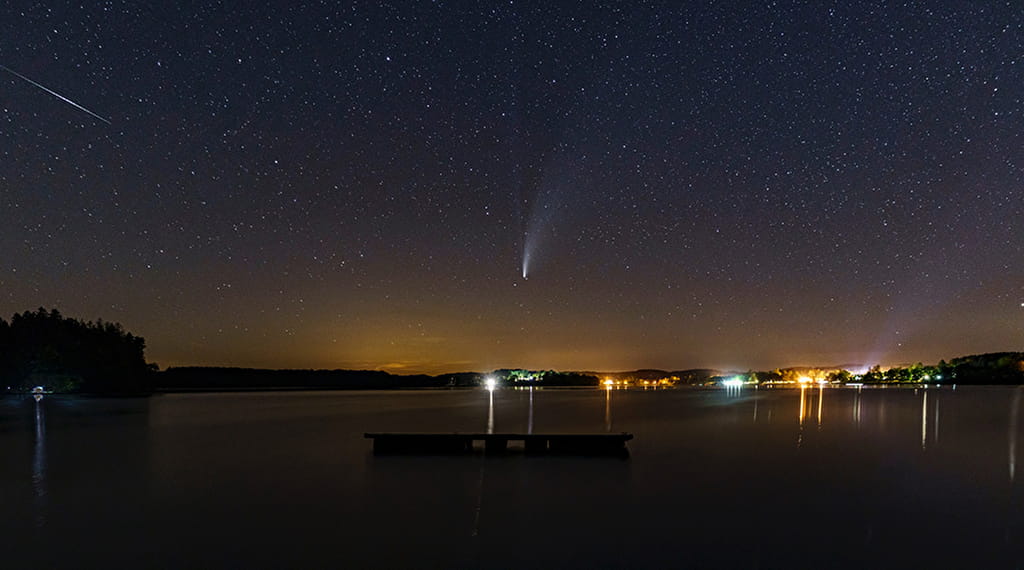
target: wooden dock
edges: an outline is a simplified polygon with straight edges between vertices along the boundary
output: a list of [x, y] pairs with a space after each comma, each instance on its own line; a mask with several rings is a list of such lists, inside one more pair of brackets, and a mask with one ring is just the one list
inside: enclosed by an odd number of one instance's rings
[[373, 440], [373, 450], [375, 454], [465, 454], [477, 452], [476, 442], [482, 442], [482, 451], [487, 454], [503, 454], [518, 451], [528, 454], [595, 455], [627, 455], [626, 442], [634, 437], [628, 433], [566, 434], [470, 433], [365, 433], [364, 437]]

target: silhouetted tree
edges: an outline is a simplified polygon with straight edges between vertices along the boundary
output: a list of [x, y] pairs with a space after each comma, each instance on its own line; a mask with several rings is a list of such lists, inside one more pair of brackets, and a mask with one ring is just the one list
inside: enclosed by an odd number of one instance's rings
[[40, 307], [35, 313], [29, 311], [13, 315], [10, 323], [0, 324], [0, 377], [4, 386], [16, 390], [23, 390], [39, 385], [63, 392], [116, 393], [135, 393], [148, 391], [151, 366], [146, 364], [144, 355], [145, 339], [126, 333], [120, 324], [98, 321], [94, 323], [64, 317], [55, 309], [48, 311]]
[[888, 382], [909, 382], [911, 379], [911, 374], [909, 368], [893, 367], [885, 371], [883, 375], [884, 380]]
[[9, 380], [12, 376], [11, 368], [13, 359], [11, 353], [12, 349], [10, 335], [10, 325], [0, 317], [0, 393], [6, 392], [10, 389]]
[[783, 379], [783, 375], [781, 371], [777, 370], [759, 371], [753, 373], [753, 379], [760, 383], [781, 382]]
[[852, 375], [849, 371], [845, 370], [839, 370], [828, 373], [826, 378], [830, 383], [845, 384], [851, 381]]
[[952, 359], [949, 364], [952, 368], [953, 382], [960, 383], [983, 384], [1017, 384], [1024, 383], [1024, 353], [1016, 352], [1003, 352], [964, 356]]
[[880, 365], [876, 365], [872, 367], [864, 374], [862, 378], [863, 382], [868, 383], [875, 383], [882, 382], [884, 378]]

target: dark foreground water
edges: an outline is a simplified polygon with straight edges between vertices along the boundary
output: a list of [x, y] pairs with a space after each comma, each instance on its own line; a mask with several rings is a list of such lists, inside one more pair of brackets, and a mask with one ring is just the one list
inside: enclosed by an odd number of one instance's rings
[[[0, 567], [232, 567], [666, 567], [809, 568], [862, 567], [1020, 568], [1024, 565], [1024, 473], [1018, 473], [1023, 388], [942, 388], [706, 391], [502, 390], [488, 391], [312, 392], [165, 395], [144, 400], [45, 399], [9, 398], [0, 401]], [[498, 431], [571, 432], [629, 431], [635, 434], [629, 459], [562, 457], [373, 457], [364, 431], [486, 431], [490, 422]]]

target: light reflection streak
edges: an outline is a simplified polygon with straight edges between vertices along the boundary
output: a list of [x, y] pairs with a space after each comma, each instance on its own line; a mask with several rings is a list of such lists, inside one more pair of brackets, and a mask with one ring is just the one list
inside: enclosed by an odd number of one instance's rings
[[[478, 482], [477, 499], [474, 514], [473, 528], [471, 534], [472, 538], [480, 535], [480, 523], [482, 511], [482, 503], [486, 461], [481, 460]], [[486, 384], [489, 400], [487, 426], [487, 434], [494, 434], [494, 390], [496, 386], [496, 382], [489, 378]]]
[[1009, 477], [1012, 483], [1015, 478], [1015, 472], [1018, 428], [1019, 418], [1019, 407], [1021, 396], [1021, 388], [1019, 387], [1014, 392], [1014, 396], [1011, 403], [1008, 439], [1009, 441], [1008, 458]]
[[806, 410], [806, 400], [805, 402], [806, 387], [801, 385], [800, 390], [800, 398], [799, 419], [799, 423], [801, 427], [804, 421]]
[[939, 395], [940, 394], [936, 393], [935, 398], [934, 414], [933, 425], [933, 442], [936, 446], [938, 444], [939, 436]]
[[853, 418], [856, 424], [859, 428], [861, 421], [861, 404], [862, 392], [859, 386], [854, 396], [853, 414]]
[[494, 434], [494, 403], [493, 390], [488, 390], [489, 400], [488, 416], [487, 425], [487, 434]]
[[823, 407], [822, 408], [823, 400], [823, 385], [819, 384], [818, 402], [817, 413], [817, 424], [819, 428], [821, 427], [823, 414], [822, 415]]
[[45, 508], [46, 504], [46, 460], [45, 437], [45, 415], [42, 402], [42, 396], [37, 394], [34, 398], [35, 402], [35, 440], [33, 460], [33, 472], [32, 479], [35, 498], [35, 527], [43, 527], [46, 522]]
[[607, 387], [605, 391], [606, 398], [605, 399], [605, 424], [606, 432], [610, 432], [612, 424], [611, 419], [610, 396], [611, 392], [611, 388]]
[[532, 434], [533, 428], [534, 406], [534, 388], [535, 387], [531, 386], [528, 388], [529, 392], [529, 407], [527, 429], [527, 434]]
[[801, 384], [800, 389], [799, 425], [797, 443], [798, 448], [802, 446], [804, 421], [806, 414], [806, 386]]
[[923, 392], [921, 418], [921, 446], [922, 450], [926, 450], [927, 436], [927, 421], [928, 419], [927, 410], [928, 392], [926, 388]]

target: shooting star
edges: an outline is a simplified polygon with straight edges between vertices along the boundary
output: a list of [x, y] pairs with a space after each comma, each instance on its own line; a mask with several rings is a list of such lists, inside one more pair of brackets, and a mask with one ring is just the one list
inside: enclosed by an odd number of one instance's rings
[[0, 63], [0, 68], [37, 87], [80, 110], [85, 112], [109, 125], [112, 123], [110, 121], [91, 111], [54, 91], [11, 69], [1, 64]]

